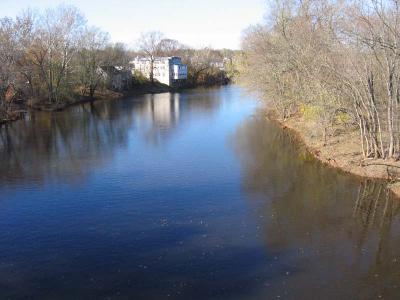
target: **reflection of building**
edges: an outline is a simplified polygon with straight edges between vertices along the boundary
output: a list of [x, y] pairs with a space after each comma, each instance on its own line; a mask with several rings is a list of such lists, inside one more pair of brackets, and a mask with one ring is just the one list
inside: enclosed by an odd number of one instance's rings
[[[187, 65], [182, 64], [181, 57], [160, 57], [155, 59], [153, 66], [153, 75], [154, 79], [160, 82], [169, 86], [178, 86], [187, 79]], [[130, 62], [133, 72], [138, 71], [144, 75], [145, 77], [150, 78], [151, 68], [151, 60], [148, 58], [137, 58]]]
[[140, 112], [141, 120], [137, 120], [141, 123], [147, 140], [154, 145], [159, 145], [167, 140], [175, 130], [178, 124], [180, 115], [180, 94], [164, 93], [162, 94], [149, 94], [145, 96], [145, 100], [142, 102], [144, 106], [140, 106]]
[[175, 124], [179, 117], [179, 94], [172, 94], [166, 93], [164, 94], [159, 94], [153, 95], [149, 103], [150, 107], [150, 111], [153, 121], [154, 125], [158, 127], [171, 127], [171, 125]]

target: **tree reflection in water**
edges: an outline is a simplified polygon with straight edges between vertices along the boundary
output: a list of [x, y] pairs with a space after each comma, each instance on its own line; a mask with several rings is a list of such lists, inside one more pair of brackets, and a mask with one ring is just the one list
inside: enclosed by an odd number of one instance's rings
[[312, 299], [320, 297], [324, 299], [338, 298], [355, 299], [372, 299], [380, 296], [385, 298], [396, 299], [400, 294], [399, 258], [400, 252], [400, 240], [396, 232], [400, 231], [399, 202], [386, 189], [384, 183], [378, 181], [362, 180], [327, 167], [312, 158], [294, 136], [274, 123], [266, 120], [263, 115], [256, 115], [239, 129], [232, 140], [237, 154], [241, 162], [243, 175], [242, 184], [250, 203], [259, 213], [259, 225], [263, 230], [264, 242], [267, 252], [284, 253], [284, 257], [277, 257], [277, 264], [284, 261], [289, 275], [284, 278], [273, 279], [268, 282], [268, 295], [285, 295], [291, 299]]
[[[100, 102], [74, 107], [65, 112], [53, 114], [37, 113], [26, 120], [12, 124], [0, 131], [0, 184], [2, 200], [1, 263], [2, 290], [24, 296], [35, 290], [37, 298], [48, 299], [58, 292], [70, 298], [70, 291], [76, 291], [92, 298], [120, 293], [143, 299], [163, 299], [166, 290], [183, 292], [175, 299], [205, 299], [212, 296], [216, 299], [273, 299], [279, 296], [288, 299], [351, 299], [398, 298], [400, 241], [397, 233], [399, 229], [399, 202], [390, 195], [381, 182], [362, 180], [323, 166], [309, 155], [291, 134], [257, 114], [244, 123], [253, 108], [242, 104], [239, 89], [230, 87], [216, 90], [198, 90], [175, 94], [146, 95], [116, 102]], [[237, 158], [226, 144], [226, 138], [236, 130], [238, 124], [242, 124], [231, 139]], [[94, 277], [99, 281], [88, 284], [88, 280]], [[62, 275], [70, 281], [61, 283]], [[151, 266], [145, 269], [137, 266]]]
[[26, 182], [40, 183], [49, 180], [75, 181], [79, 182], [82, 177], [93, 168], [98, 168], [107, 161], [111, 161], [116, 151], [127, 146], [130, 142], [129, 135], [132, 130], [138, 131], [145, 136], [145, 141], [155, 147], [163, 147], [193, 111], [209, 114], [219, 105], [218, 95], [214, 89], [189, 91], [183, 94], [172, 93], [138, 96], [119, 101], [100, 101], [76, 106], [59, 113], [48, 113], [34, 112], [25, 119], [0, 128], [0, 185], [15, 184]]

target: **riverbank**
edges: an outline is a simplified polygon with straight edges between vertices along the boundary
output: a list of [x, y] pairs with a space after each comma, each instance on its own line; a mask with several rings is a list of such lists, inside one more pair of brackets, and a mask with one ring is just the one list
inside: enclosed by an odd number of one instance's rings
[[11, 113], [7, 114], [1, 114], [0, 119], [0, 126], [12, 122], [16, 121], [23, 118], [27, 110], [21, 109], [18, 110], [12, 111]]
[[[4, 124], [21, 119], [28, 109], [51, 112], [61, 111], [69, 107], [86, 103], [98, 101], [121, 100], [133, 96], [148, 94], [155, 94], [171, 92], [179, 92], [184, 90], [196, 88], [203, 85], [195, 86], [185, 86], [177, 88], [172, 88], [163, 84], [155, 83], [157, 84], [145, 84], [137, 86], [129, 90], [119, 92], [106, 89], [96, 91], [94, 98], [82, 96], [75, 96], [72, 101], [64, 101], [63, 103], [55, 104], [39, 101], [25, 105], [24, 109], [19, 109], [15, 112], [11, 112], [12, 118], [0, 119], [0, 124]], [[215, 85], [225, 85], [230, 83], [226, 83], [216, 84]], [[207, 87], [215, 86], [213, 85], [207, 85]], [[19, 116], [15, 117], [16, 113]]]
[[57, 104], [52, 104], [41, 101], [33, 102], [35, 101], [26, 101], [23, 105], [19, 104], [16, 109], [10, 112], [6, 116], [0, 117], [0, 125], [8, 124], [22, 119], [29, 110], [45, 111], [50, 112], [63, 111], [69, 107], [90, 102], [121, 100], [132, 96], [148, 94], [154, 94], [178, 91], [162, 84], [157, 84], [153, 85], [149, 84], [144, 84], [146, 85], [137, 86], [130, 90], [118, 92], [107, 89], [96, 91], [94, 98], [79, 96], [74, 97], [72, 101], [67, 101]]
[[378, 179], [382, 179], [389, 182], [389, 189], [398, 197], [400, 197], [400, 162], [392, 160], [372, 159], [364, 159], [360, 150], [359, 139], [359, 133], [357, 129], [351, 130], [344, 130], [340, 128], [334, 128], [334, 134], [327, 139], [326, 145], [322, 140], [315, 132], [315, 123], [310, 121], [305, 120], [302, 116], [294, 116], [283, 122], [269, 115], [268, 118], [277, 121], [284, 130], [289, 130], [296, 135], [310, 153], [317, 159], [328, 166], [336, 168], [348, 173], [365, 178]]
[[138, 86], [128, 90], [119, 92], [106, 89], [100, 90], [95, 92], [94, 98], [78, 96], [72, 101], [66, 101], [60, 104], [52, 104], [40, 102], [29, 106], [28, 107], [35, 110], [46, 111], [61, 111], [69, 107], [89, 102], [101, 101], [110, 100], [118, 100], [137, 95], [162, 93], [175, 91], [167, 86], [160, 84], [151, 85], [151, 84]]

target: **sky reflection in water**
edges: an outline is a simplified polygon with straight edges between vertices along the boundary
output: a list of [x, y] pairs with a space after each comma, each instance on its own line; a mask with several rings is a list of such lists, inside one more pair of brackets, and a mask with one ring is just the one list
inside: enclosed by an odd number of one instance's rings
[[257, 102], [235, 85], [216, 89], [201, 89], [175, 94], [146, 95], [120, 101], [98, 102], [75, 107], [65, 112], [50, 115], [39, 113], [0, 132], [0, 295], [6, 299], [274, 299], [374, 299], [380, 296], [389, 299], [398, 299], [400, 241], [397, 232], [399, 228], [399, 202], [391, 197], [380, 183], [359, 180], [324, 167], [308, 156], [289, 134], [264, 118], [257, 110]]

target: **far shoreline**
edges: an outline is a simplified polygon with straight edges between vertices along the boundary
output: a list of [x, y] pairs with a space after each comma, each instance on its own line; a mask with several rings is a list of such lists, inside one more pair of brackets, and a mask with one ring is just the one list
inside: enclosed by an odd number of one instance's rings
[[230, 82], [223, 84], [218, 83], [210, 85], [186, 86], [185, 87], [173, 88], [161, 84], [137, 86], [137, 87], [124, 91], [114, 91], [106, 89], [96, 92], [96, 96], [93, 98], [78, 96], [74, 98], [78, 100], [70, 102], [65, 102], [58, 104], [52, 104], [44, 102], [43, 101], [33, 105], [26, 105], [17, 110], [11, 112], [10, 118], [0, 120], [0, 127], [10, 124], [19, 120], [22, 120], [29, 111], [39, 111], [51, 113], [56, 112], [61, 112], [71, 107], [87, 103], [93, 103], [101, 101], [112, 101], [123, 100], [133, 96], [136, 96], [150, 94], [175, 93], [196, 88], [222, 86], [230, 84]]

